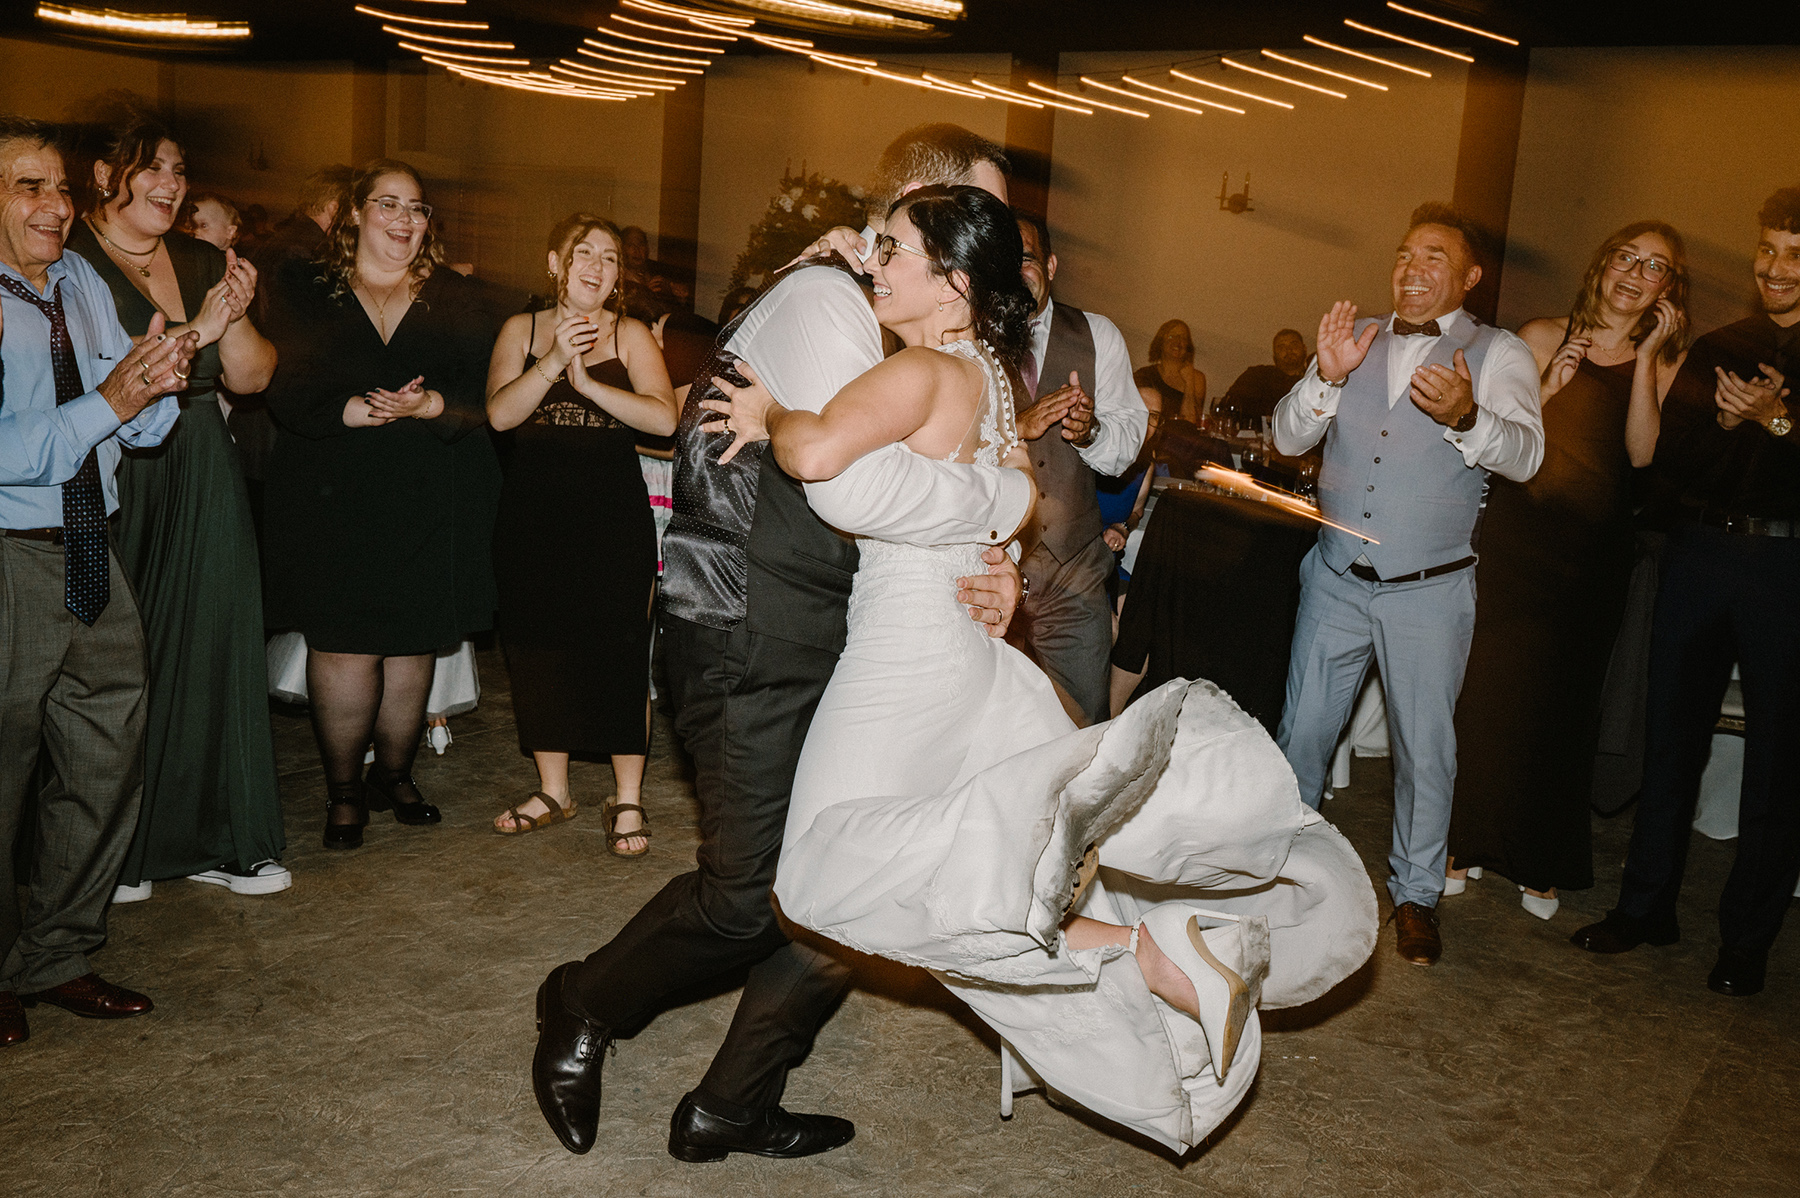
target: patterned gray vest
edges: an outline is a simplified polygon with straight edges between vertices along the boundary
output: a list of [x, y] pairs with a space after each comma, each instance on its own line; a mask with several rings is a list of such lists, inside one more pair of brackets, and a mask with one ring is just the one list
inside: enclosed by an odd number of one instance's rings
[[[1060, 562], [1068, 561], [1103, 534], [1093, 472], [1063, 435], [1060, 422], [1035, 441], [1026, 441], [1040, 494], [1034, 516], [1042, 546]], [[1044, 360], [1038, 374], [1038, 397], [1050, 394], [1066, 384], [1073, 370], [1091, 395], [1095, 384], [1095, 344], [1086, 313], [1058, 300], [1052, 307], [1050, 330]]]
[[[1467, 466], [1459, 449], [1444, 439], [1444, 428], [1414, 404], [1405, 390], [1390, 410], [1388, 403], [1388, 361], [1394, 339], [1383, 316], [1356, 322], [1357, 334], [1378, 321], [1382, 327], [1362, 364], [1350, 375], [1325, 438], [1318, 496], [1322, 515], [1335, 522], [1368, 535], [1364, 537], [1322, 527], [1318, 544], [1325, 563], [1341, 574], [1363, 554], [1384, 579], [1412, 573], [1467, 557], [1488, 472]], [[1452, 330], [1439, 337], [1424, 362], [1451, 366], [1454, 352], [1461, 348], [1475, 383], [1475, 402], [1481, 402], [1481, 368], [1498, 331], [1464, 314]]]

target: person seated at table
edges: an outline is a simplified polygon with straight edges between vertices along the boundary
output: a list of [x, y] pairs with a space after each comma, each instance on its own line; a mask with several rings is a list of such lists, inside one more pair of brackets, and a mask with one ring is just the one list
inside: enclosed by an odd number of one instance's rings
[[1272, 347], [1273, 363], [1250, 366], [1236, 379], [1219, 402], [1220, 407], [1229, 407], [1251, 427], [1260, 427], [1261, 418], [1272, 417], [1276, 404], [1290, 391], [1307, 369], [1309, 354], [1302, 333], [1286, 327], [1274, 335]]
[[1134, 371], [1133, 380], [1148, 405], [1153, 393], [1159, 400], [1157, 411], [1198, 424], [1204, 414], [1207, 388], [1206, 375], [1193, 367], [1194, 349], [1191, 333], [1185, 322], [1175, 319], [1164, 322], [1150, 342], [1148, 364]]

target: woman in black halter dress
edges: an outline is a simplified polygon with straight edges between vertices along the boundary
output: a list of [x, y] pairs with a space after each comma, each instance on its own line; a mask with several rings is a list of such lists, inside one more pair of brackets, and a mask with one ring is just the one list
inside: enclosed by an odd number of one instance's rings
[[1593, 885], [1589, 796], [1603, 682], [1623, 611], [1634, 555], [1632, 468], [1648, 464], [1655, 445], [1661, 403], [1687, 345], [1685, 260], [1679, 234], [1658, 222], [1640, 222], [1615, 233], [1596, 254], [1572, 317], [1529, 321], [1520, 331], [1542, 368], [1545, 456], [1537, 475], [1523, 484], [1494, 477], [1480, 526], [1475, 629], [1456, 718], [1458, 765], [1450, 838], [1452, 894], [1469, 866], [1495, 870], [1521, 887], [1525, 910], [1546, 919], [1555, 912], [1559, 888], [1581, 889]]
[[640, 856], [649, 842], [640, 802], [646, 747], [651, 604], [657, 561], [655, 525], [635, 446], [639, 434], [668, 435], [680, 413], [658, 347], [648, 328], [615, 308], [620, 276], [618, 230], [600, 217], [575, 213], [551, 232], [548, 261], [559, 299], [555, 309], [512, 317], [501, 332], [490, 367], [488, 410], [495, 429], [514, 429], [496, 527], [494, 550], [501, 625], [521, 750], [535, 759], [540, 787], [495, 819], [497, 832], [530, 832], [576, 813], [568, 779], [570, 757], [611, 758], [617, 786], [616, 802], [609, 804], [609, 849], [621, 856]]

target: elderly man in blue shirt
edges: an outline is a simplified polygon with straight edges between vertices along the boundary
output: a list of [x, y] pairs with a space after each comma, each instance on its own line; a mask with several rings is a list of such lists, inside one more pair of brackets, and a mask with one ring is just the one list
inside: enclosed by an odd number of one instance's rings
[[[140, 346], [124, 332], [106, 286], [86, 261], [62, 251], [74, 214], [54, 126], [0, 115], [0, 585], [0, 1048], [29, 1037], [24, 1008], [47, 1002], [89, 1018], [124, 1018], [151, 1010], [149, 998], [100, 979], [85, 956], [105, 939], [105, 907], [135, 827], [142, 785], [145, 667], [143, 633], [132, 593], [109, 550], [107, 520], [117, 507], [114, 473], [123, 447], [158, 445], [178, 417], [176, 399], [195, 350], [195, 336], [166, 337], [159, 316]], [[28, 902], [22, 920], [15, 898], [12, 845], [27, 804], [35, 804], [37, 842]], [[39, 748], [49, 753], [48, 783], [37, 785]]]

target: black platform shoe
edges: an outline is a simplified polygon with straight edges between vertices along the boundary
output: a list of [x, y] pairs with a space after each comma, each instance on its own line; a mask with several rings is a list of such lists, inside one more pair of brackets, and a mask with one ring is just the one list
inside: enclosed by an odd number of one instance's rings
[[[357, 849], [363, 845], [363, 830], [368, 822], [368, 811], [363, 799], [363, 789], [354, 783], [346, 788], [333, 788], [328, 794], [323, 844], [326, 849]], [[353, 808], [357, 817], [353, 822], [336, 821], [332, 818], [343, 808]]]
[[[368, 790], [367, 805], [370, 811], [392, 810], [397, 822], [407, 825], [416, 826], [441, 823], [439, 807], [424, 801], [416, 783], [409, 774], [385, 778], [377, 766], [370, 766], [364, 781]], [[401, 797], [402, 787], [410, 788], [415, 798], [408, 800]]]

